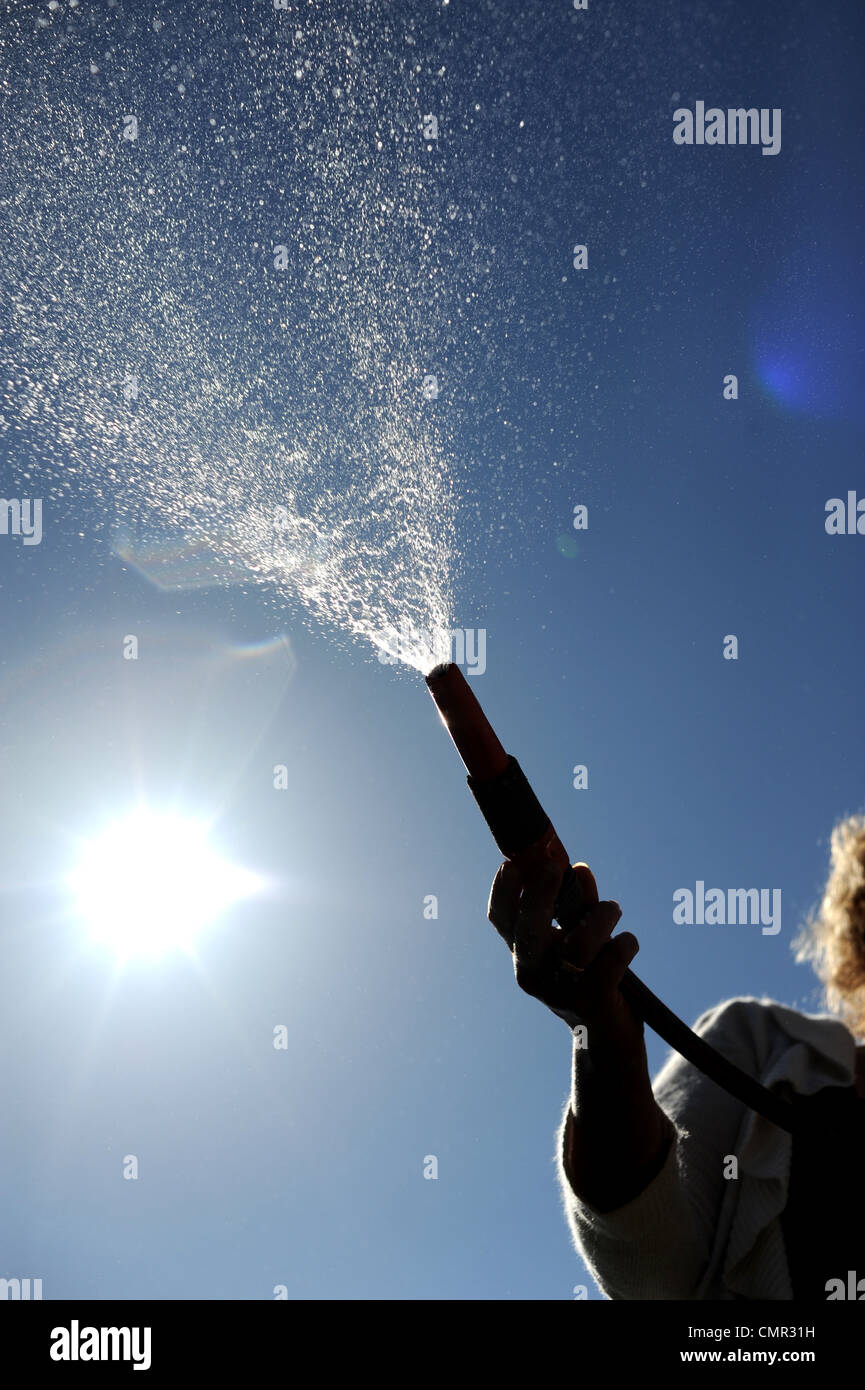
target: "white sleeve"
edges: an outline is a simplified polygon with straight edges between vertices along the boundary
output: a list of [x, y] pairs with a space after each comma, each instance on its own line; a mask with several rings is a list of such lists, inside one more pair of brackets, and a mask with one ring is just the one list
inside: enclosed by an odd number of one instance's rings
[[[605, 1297], [616, 1300], [687, 1300], [701, 1297], [699, 1290], [712, 1253], [723, 1199], [729, 1184], [724, 1175], [725, 1157], [734, 1153], [747, 1115], [746, 1107], [676, 1053], [670, 1054], [653, 1082], [653, 1092], [670, 1125], [673, 1139], [662, 1169], [638, 1196], [613, 1211], [601, 1213], [575, 1195], [564, 1170], [563, 1148], [567, 1106], [557, 1134], [556, 1163], [563, 1202], [574, 1244]], [[749, 1074], [759, 1076], [760, 1064], [751, 1015], [756, 1000], [729, 1000], [702, 1015], [693, 1028]]]

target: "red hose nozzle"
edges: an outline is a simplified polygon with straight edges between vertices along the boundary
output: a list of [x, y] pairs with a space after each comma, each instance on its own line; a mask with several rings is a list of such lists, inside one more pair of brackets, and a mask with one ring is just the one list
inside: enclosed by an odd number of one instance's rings
[[[468, 784], [491, 830], [498, 847], [507, 858], [542, 856], [549, 851], [564, 871], [570, 870], [568, 855], [515, 758], [506, 753], [460, 669], [452, 662], [435, 667], [425, 679], [436, 706], [468, 772]], [[568, 878], [569, 885], [574, 877], [571, 870]]]
[[507, 766], [508, 756], [492, 728], [475, 696], [458, 666], [453, 663], [444, 663], [435, 668], [424, 678], [445, 725], [469, 774], [478, 780], [485, 781], [502, 773]]

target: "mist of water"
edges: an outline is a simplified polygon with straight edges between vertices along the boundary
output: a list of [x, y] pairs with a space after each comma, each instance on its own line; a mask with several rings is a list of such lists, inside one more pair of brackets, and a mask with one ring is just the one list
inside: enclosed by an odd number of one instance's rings
[[0, 125], [0, 282], [9, 319], [1, 344], [0, 434], [12, 450], [20, 496], [42, 496], [56, 526], [74, 497], [87, 501], [93, 526], [109, 535], [115, 554], [167, 589], [238, 583], [259, 586], [262, 600], [280, 612], [288, 607], [337, 635], [357, 637], [423, 671], [447, 657], [456, 569], [457, 469], [437, 375], [459, 273], [455, 210], [436, 183], [435, 144], [423, 137], [424, 111], [443, 75], [424, 71], [415, 51], [383, 43], [379, 20], [369, 8], [347, 18], [325, 4], [302, 17], [267, 14], [258, 30], [207, 6], [159, 21], [146, 12], [121, 15], [110, 3], [102, 15], [48, 10], [34, 35], [32, 14], [7, 19], [0, 42], [1, 69], [18, 74], [15, 90], [5, 90]]

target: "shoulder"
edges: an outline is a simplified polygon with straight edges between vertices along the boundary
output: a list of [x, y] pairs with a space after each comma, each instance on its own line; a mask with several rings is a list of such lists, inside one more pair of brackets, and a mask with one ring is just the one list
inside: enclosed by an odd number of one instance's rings
[[769, 1029], [776, 1031], [783, 1028], [783, 1023], [777, 1012], [791, 1014], [795, 1012], [765, 997], [761, 999], [751, 996], [740, 996], [723, 1001], [701, 1014], [692, 1027], [700, 1036]]
[[[812, 1090], [815, 1078], [822, 1079], [822, 1084], [837, 1084], [837, 1077], [849, 1084], [855, 1066], [855, 1041], [842, 1022], [832, 1015], [807, 1014], [766, 997], [741, 996], [723, 1001], [702, 1014], [693, 1025], [693, 1031], [740, 1068], [767, 1084], [783, 1079]], [[695, 1068], [673, 1053], [667, 1060], [658, 1079], [699, 1084], [699, 1076]]]
[[[835, 1020], [807, 1016], [766, 997], [740, 996], [722, 1001], [700, 1015], [693, 1025], [693, 1031], [729, 1060], [753, 1077], [760, 1078], [800, 1042], [807, 1042], [819, 1053], [832, 1050], [835, 1030], [842, 1026]], [[655, 1085], [663, 1091], [684, 1089], [695, 1092], [709, 1085], [714, 1095], [714, 1083], [706, 1082], [701, 1072], [677, 1052], [671, 1051], [656, 1078]]]
[[724, 1001], [703, 1013], [692, 1027], [702, 1037], [711, 1038], [720, 1043], [725, 1037], [766, 1041], [780, 1037], [796, 1042], [833, 1038], [847, 1030], [837, 1017], [826, 1014], [807, 1014], [767, 997], [740, 996]]

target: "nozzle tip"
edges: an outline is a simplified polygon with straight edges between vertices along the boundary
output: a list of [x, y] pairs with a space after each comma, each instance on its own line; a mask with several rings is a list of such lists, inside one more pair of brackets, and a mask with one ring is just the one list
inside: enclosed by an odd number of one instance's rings
[[454, 663], [445, 662], [440, 664], [435, 667], [425, 676], [425, 680], [428, 685], [433, 682], [441, 678], [450, 670]]

